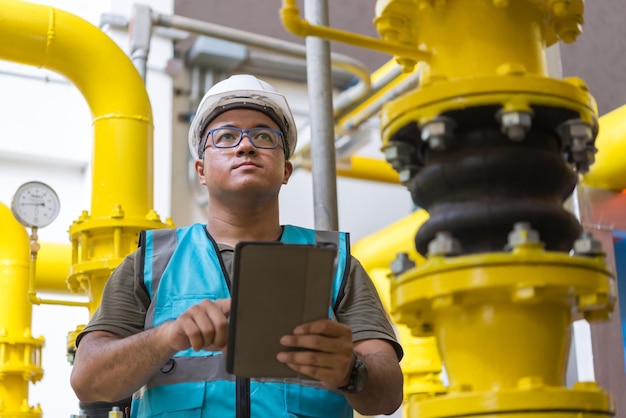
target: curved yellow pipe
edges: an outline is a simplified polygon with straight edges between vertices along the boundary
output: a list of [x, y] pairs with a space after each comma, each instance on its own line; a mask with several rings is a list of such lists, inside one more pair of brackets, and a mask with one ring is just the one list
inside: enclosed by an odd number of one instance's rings
[[[403, 252], [408, 254], [410, 258], [416, 262], [423, 262], [423, 257], [415, 250], [414, 238], [419, 228], [428, 218], [428, 214], [425, 210], [421, 209], [413, 212], [409, 215], [385, 228], [361, 239], [353, 245], [351, 251], [360, 261], [367, 271], [378, 269], [390, 270], [390, 267], [397, 254]], [[388, 296], [386, 293], [382, 296]]]
[[94, 130], [93, 189], [99, 191], [92, 194], [92, 217], [109, 216], [117, 204], [121, 204], [127, 214], [137, 211], [143, 218], [152, 206], [153, 200], [152, 136], [153, 130], [151, 106], [143, 81], [126, 54], [101, 30], [79, 17], [52, 7], [11, 0], [0, 0], [0, 59], [50, 69], [66, 76], [80, 91], [87, 101], [92, 113]]
[[151, 107], [143, 81], [127, 55], [101, 30], [79, 17], [51, 7], [11, 0], [0, 0], [0, 59], [49, 69], [64, 75], [73, 82], [85, 98], [92, 113], [94, 131], [91, 212], [84, 211], [69, 229], [72, 242], [72, 265], [68, 281], [72, 291], [83, 290], [89, 295], [89, 310], [92, 315], [100, 302], [101, 294], [109, 274], [129, 252], [136, 248], [138, 231], [164, 227], [153, 208], [153, 179], [152, 142], [153, 128]]
[[[415, 234], [419, 228], [428, 218], [428, 213], [424, 210], [416, 210], [410, 215], [391, 225], [360, 240], [352, 246], [351, 252], [361, 263], [372, 279], [375, 285], [387, 312], [391, 311], [390, 291], [390, 284], [391, 264], [399, 253], [407, 253], [408, 257], [419, 265], [426, 260], [415, 250], [414, 239]], [[442, 363], [439, 355], [434, 337], [420, 338], [413, 337], [409, 328], [404, 325], [396, 324], [397, 334], [405, 353], [402, 363], [402, 367], [405, 380], [405, 400], [430, 397], [447, 392], [441, 380]]]
[[599, 118], [599, 133], [595, 143], [598, 151], [595, 157], [595, 163], [591, 166], [590, 170], [583, 178], [583, 183], [594, 187], [616, 191], [626, 189], [626, 170], [623, 158], [626, 153], [626, 104]]

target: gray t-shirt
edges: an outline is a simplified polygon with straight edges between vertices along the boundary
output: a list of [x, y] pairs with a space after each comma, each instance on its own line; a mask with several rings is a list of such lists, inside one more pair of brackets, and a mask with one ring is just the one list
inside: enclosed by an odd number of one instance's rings
[[[140, 250], [137, 250], [126, 257], [113, 272], [105, 286], [101, 303], [86, 327], [77, 337], [77, 345], [84, 334], [93, 331], [108, 331], [123, 338], [143, 331], [146, 313], [150, 304], [150, 298], [143, 283], [143, 275]], [[400, 361], [403, 354], [402, 349], [397, 341], [394, 330], [383, 307], [375, 287], [370, 278], [358, 260], [351, 256], [350, 270], [343, 296], [335, 312], [338, 321], [348, 325], [352, 330], [354, 342], [369, 339], [380, 339], [388, 341], [394, 348]], [[218, 244], [221, 257], [230, 279], [232, 275], [234, 255], [234, 249], [228, 245]]]

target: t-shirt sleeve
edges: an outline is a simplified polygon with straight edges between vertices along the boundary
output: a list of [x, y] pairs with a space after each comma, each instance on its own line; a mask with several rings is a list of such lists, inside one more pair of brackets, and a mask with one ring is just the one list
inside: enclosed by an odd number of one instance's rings
[[375, 286], [368, 274], [356, 258], [351, 257], [350, 270], [344, 292], [336, 311], [337, 319], [351, 327], [354, 342], [369, 339], [382, 339], [388, 341], [393, 347], [399, 360], [404, 356], [401, 345], [397, 341], [395, 332], [388, 315], [383, 306]]
[[149, 296], [143, 284], [143, 279], [140, 266], [140, 258], [139, 249], [126, 257], [112, 273], [105, 285], [101, 303], [87, 325], [77, 338], [77, 345], [86, 333], [94, 331], [107, 331], [122, 337], [126, 337], [137, 333], [143, 330], [146, 313], [150, 302]]

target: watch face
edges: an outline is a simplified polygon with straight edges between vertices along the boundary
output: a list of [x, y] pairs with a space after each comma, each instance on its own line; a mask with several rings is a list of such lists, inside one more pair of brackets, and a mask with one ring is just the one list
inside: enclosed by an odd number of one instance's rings
[[363, 363], [357, 358], [355, 365], [354, 378], [354, 392], [360, 392], [364, 388], [367, 377], [367, 369], [364, 363]]
[[355, 362], [351, 374], [349, 383], [346, 386], [338, 388], [340, 390], [347, 393], [357, 393], [363, 390], [367, 379], [367, 369], [365, 365], [355, 354]]
[[13, 213], [17, 220], [25, 226], [30, 227], [43, 227], [48, 225], [55, 220], [59, 213], [60, 209], [60, 202], [58, 197], [54, 190], [44, 183], [38, 182], [28, 182], [19, 187], [14, 196], [11, 207]]

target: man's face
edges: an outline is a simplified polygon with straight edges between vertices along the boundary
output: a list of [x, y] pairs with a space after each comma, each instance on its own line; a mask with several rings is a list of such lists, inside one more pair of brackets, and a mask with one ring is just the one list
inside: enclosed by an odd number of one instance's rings
[[[203, 160], [196, 160], [195, 167], [201, 183], [207, 187], [210, 196], [239, 191], [257, 192], [263, 195], [277, 195], [282, 184], [286, 184], [293, 169], [291, 162], [285, 160], [282, 140], [276, 149], [262, 149], [254, 147], [247, 133], [243, 137], [239, 144], [232, 148], [216, 148], [208, 138]], [[234, 109], [222, 113], [211, 122], [205, 130], [204, 135], [211, 129], [226, 127], [235, 127], [241, 129], [266, 128], [279, 130], [278, 126], [272, 119], [261, 112], [248, 109]]]

